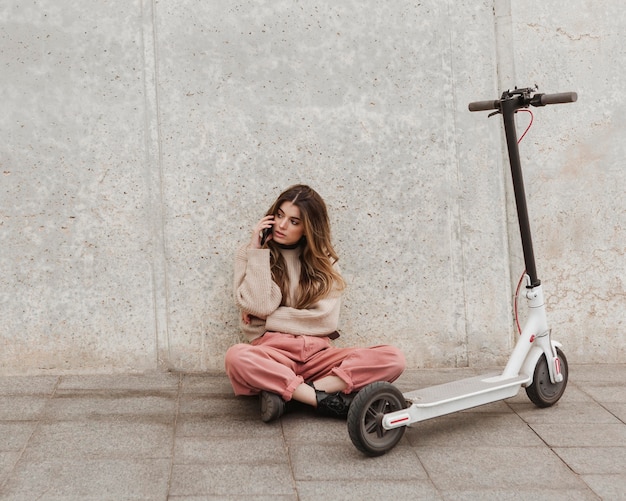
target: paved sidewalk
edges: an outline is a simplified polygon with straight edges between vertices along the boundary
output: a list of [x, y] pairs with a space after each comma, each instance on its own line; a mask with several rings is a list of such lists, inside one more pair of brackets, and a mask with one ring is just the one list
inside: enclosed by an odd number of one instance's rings
[[[626, 500], [626, 364], [593, 366], [584, 365], [570, 366], [570, 383], [561, 401], [552, 408], [538, 409], [529, 402], [523, 389], [515, 398], [414, 425], [392, 451], [379, 458], [366, 458], [352, 446], [344, 422], [321, 418], [304, 411], [285, 416], [281, 421], [266, 425], [259, 420], [256, 398], [234, 398], [225, 375], [162, 374], [128, 375], [0, 377], [0, 500], [174, 500], [370, 500], [426, 499], [453, 500]], [[396, 383], [403, 392], [487, 372], [459, 369], [410, 371]]]

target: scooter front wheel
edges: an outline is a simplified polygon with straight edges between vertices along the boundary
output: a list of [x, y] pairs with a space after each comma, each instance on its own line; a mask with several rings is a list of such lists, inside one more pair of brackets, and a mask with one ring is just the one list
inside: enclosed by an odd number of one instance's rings
[[396, 387], [389, 383], [380, 381], [370, 384], [358, 392], [350, 406], [347, 421], [349, 436], [357, 449], [370, 456], [380, 456], [393, 448], [401, 439], [405, 430], [405, 426], [388, 430], [384, 429], [382, 422], [384, 415], [391, 412], [403, 409], [407, 407], [403, 394]]
[[557, 356], [560, 362], [560, 367], [563, 380], [558, 383], [552, 383], [549, 372], [548, 363], [545, 354], [540, 357], [535, 367], [533, 381], [526, 389], [527, 397], [536, 405], [543, 408], [552, 406], [560, 399], [564, 392], [568, 381], [568, 365], [567, 360], [563, 352], [558, 348], [556, 348]]

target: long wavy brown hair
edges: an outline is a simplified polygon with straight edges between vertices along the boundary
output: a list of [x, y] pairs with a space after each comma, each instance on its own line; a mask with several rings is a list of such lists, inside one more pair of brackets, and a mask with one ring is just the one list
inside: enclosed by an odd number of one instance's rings
[[[302, 252], [300, 256], [301, 271], [295, 308], [302, 309], [308, 308], [331, 293], [333, 289], [342, 290], [346, 287], [343, 279], [333, 266], [339, 259], [333, 247], [331, 240], [330, 224], [326, 204], [318, 193], [307, 185], [298, 184], [290, 187], [281, 193], [266, 215], [276, 215], [283, 202], [290, 202], [299, 208], [301, 221], [304, 229], [302, 240]], [[270, 250], [270, 263], [273, 280], [278, 284], [282, 291], [283, 301], [288, 297], [290, 286], [286, 265], [278, 244], [271, 240], [267, 244]]]

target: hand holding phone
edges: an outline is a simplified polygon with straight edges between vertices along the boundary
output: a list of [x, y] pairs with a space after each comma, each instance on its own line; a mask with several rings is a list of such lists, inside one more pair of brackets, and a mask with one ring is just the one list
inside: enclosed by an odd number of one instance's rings
[[272, 228], [274, 224], [274, 215], [267, 215], [262, 218], [254, 227], [252, 231], [251, 239], [250, 244], [251, 248], [258, 249], [262, 248], [267, 242], [273, 238]]
[[265, 246], [264, 245], [272, 231], [273, 228], [272, 227], [268, 227], [268, 228], [263, 229], [261, 233], [261, 240], [260, 242], [261, 246]]
[[259, 233], [253, 234], [253, 247], [263, 247], [268, 240], [271, 240], [272, 236], [273, 227], [274, 221], [274, 215], [269, 215], [262, 218], [257, 225], [255, 231]]

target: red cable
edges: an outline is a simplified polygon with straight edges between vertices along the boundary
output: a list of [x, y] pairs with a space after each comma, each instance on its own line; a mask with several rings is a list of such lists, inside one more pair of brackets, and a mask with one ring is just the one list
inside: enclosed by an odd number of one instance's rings
[[517, 328], [519, 334], [521, 335], [521, 327], [519, 322], [518, 309], [518, 303], [519, 291], [521, 287], [523, 281], [526, 275], [526, 271], [525, 269], [521, 276], [516, 289], [514, 300], [514, 315]]
[[530, 114], [530, 121], [526, 129], [519, 139], [518, 140], [518, 144], [520, 143], [527, 133], [532, 125], [533, 124], [534, 116], [531, 110], [527, 109], [520, 109], [516, 111], [519, 111], [526, 112]]

